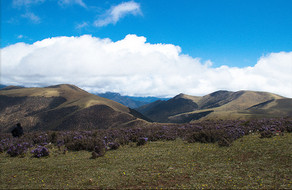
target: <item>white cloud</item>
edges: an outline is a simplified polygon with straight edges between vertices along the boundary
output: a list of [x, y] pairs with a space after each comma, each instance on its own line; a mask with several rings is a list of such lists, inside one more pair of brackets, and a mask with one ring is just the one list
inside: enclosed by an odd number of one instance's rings
[[85, 8], [87, 7], [85, 3], [84, 4], [83, 0], [58, 0], [59, 5], [64, 6], [64, 5], [68, 5], [77, 4]]
[[87, 27], [88, 25], [88, 23], [86, 22], [81, 23], [77, 24], [75, 28], [77, 29], [81, 29]]
[[138, 37], [135, 35], [128, 35], [122, 40], [114, 42], [109, 39], [101, 39], [87, 35], [77, 37], [58, 37], [45, 39], [32, 44], [18, 43], [1, 49], [2, 56], [1, 59], [1, 81], [5, 84], [9, 84], [31, 86], [43, 86], [64, 83], [74, 84], [92, 92], [101, 92], [112, 91], [119, 92], [123, 94], [136, 95], [173, 96], [181, 92], [193, 95], [203, 95], [221, 89], [237, 91], [243, 89], [265, 91], [277, 93], [284, 96], [292, 97], [292, 79], [291, 75], [292, 71], [292, 52], [286, 52], [272, 53], [262, 57], [258, 61], [254, 66], [242, 68], [223, 66], [215, 68], [211, 67], [211, 61], [201, 62], [199, 58], [194, 58], [181, 53], [181, 47], [170, 44], [153, 44], [147, 43], [145, 37]]
[[94, 22], [94, 25], [98, 27], [107, 26], [105, 25], [111, 24], [115, 24], [122, 18], [129, 14], [135, 15], [142, 14], [140, 7], [140, 4], [137, 3], [133, 1], [129, 1], [131, 2], [124, 2], [118, 5], [112, 7], [107, 11], [105, 15], [101, 16], [103, 17], [99, 19]]
[[29, 7], [29, 6], [45, 2], [45, 0], [13, 0], [12, 3], [13, 6], [16, 7]]
[[40, 18], [38, 16], [31, 12], [25, 12], [27, 13], [20, 15], [24, 18], [26, 18], [35, 23], [40, 23]]
[[[44, 3], [47, 0], [13, 0], [12, 3], [13, 6], [16, 7], [29, 7], [33, 5]], [[62, 6], [67, 5], [77, 4], [81, 6], [86, 8], [87, 7], [85, 3], [84, 4], [83, 0], [57, 0], [58, 4]]]

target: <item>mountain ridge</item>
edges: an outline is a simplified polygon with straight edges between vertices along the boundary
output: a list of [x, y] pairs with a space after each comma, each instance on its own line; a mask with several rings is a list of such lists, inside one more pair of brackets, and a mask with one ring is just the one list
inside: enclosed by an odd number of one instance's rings
[[214, 120], [223, 119], [250, 119], [257, 118], [286, 117], [292, 117], [292, 99], [275, 94], [266, 92], [242, 90], [234, 92], [230, 91], [222, 90], [211, 93], [204, 96], [194, 96], [181, 93], [170, 99], [165, 100], [161, 99], [139, 107], [135, 109], [130, 108], [115, 101], [92, 94], [76, 86], [67, 84], [62, 84], [41, 88], [29, 88], [13, 86], [6, 86], [0, 90], [0, 131], [9, 131], [15, 123], [20, 122], [27, 126], [27, 131], [36, 130], [62, 130], [89, 129], [122, 127], [135, 126], [145, 126], [151, 124], [148, 122], [171, 123], [182, 123], [195, 122], [210, 119]]
[[167, 98], [148, 97], [142, 97], [126, 96], [122, 96], [121, 94], [113, 92], [107, 92], [105, 93], [98, 93], [94, 94], [97, 95], [120, 103], [130, 108], [134, 109], [150, 103], [159, 100], [166, 100]]
[[[275, 94], [266, 92], [244, 90], [233, 92], [224, 90], [220, 90], [201, 97], [183, 94], [179, 94], [168, 101], [164, 101], [156, 102], [137, 108], [138, 111], [154, 121], [159, 122], [167, 122], [182, 123], [187, 121], [189, 122], [207, 119], [246, 119], [270, 117], [292, 116], [292, 107], [286, 106], [282, 103], [280, 106], [280, 102], [284, 102], [288, 105], [291, 105], [292, 99]], [[171, 104], [171, 101], [178, 101], [181, 99], [192, 101], [192, 104], [197, 104], [197, 107], [193, 107], [192, 111], [191, 109], [180, 110], [180, 113], [171, 112], [168, 110], [164, 109], [165, 105]], [[258, 107], [263, 103], [267, 104], [266, 107]], [[276, 104], [272, 107], [270, 104]]]
[[60, 85], [50, 86], [42, 88], [16, 88], [0, 90], [0, 115], [1, 131], [9, 131], [14, 124], [19, 122], [26, 126], [26, 131], [39, 130], [72, 130], [81, 128], [85, 129], [110, 128], [137, 125], [147, 125], [147, 121], [139, 118], [139, 114], [135, 113], [125, 106], [121, 104], [111, 100], [91, 94], [74, 85], [62, 84]]

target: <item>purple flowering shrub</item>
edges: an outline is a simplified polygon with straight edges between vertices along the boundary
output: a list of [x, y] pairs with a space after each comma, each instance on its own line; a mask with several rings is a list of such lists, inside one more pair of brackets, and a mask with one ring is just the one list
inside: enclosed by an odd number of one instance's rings
[[124, 145], [131, 143], [136, 143], [138, 147], [147, 143], [147, 142], [173, 140], [179, 138], [190, 143], [200, 142], [201, 143], [218, 143], [219, 146], [231, 146], [232, 142], [246, 135], [255, 133], [259, 134], [261, 138], [265, 138], [272, 137], [276, 135], [282, 135], [286, 132], [292, 132], [292, 118], [278, 118], [276, 119], [267, 119], [243, 121], [239, 120], [233, 120], [203, 121], [199, 123], [171, 124], [161, 124], [153, 123], [152, 126], [144, 127], [103, 129], [91, 131], [57, 131], [35, 132], [26, 133], [18, 138], [13, 138], [11, 134], [0, 134], [0, 152], [7, 152], [8, 155], [13, 156], [24, 155], [32, 146], [39, 147], [34, 149], [32, 154], [36, 157], [49, 154], [49, 148], [56, 146], [59, 151], [63, 150], [75, 151], [84, 150], [92, 152], [93, 156], [91, 156], [96, 158], [104, 155], [107, 150], [115, 150]]
[[38, 146], [37, 148], [32, 150], [31, 152], [33, 155], [33, 157], [39, 158], [49, 156], [49, 149], [44, 146]]
[[8, 150], [10, 147], [12, 143], [12, 140], [9, 138], [5, 138], [1, 140], [0, 143], [0, 153], [2, 153]]
[[72, 140], [65, 143], [65, 145], [68, 149], [69, 150], [78, 151], [82, 150], [93, 151], [95, 150], [96, 146], [101, 147], [102, 145], [105, 149], [105, 143], [99, 138], [94, 138], [94, 137], [90, 135], [84, 136], [85, 135], [81, 135], [77, 136], [74, 136]]
[[20, 156], [24, 156], [25, 154], [28, 150], [29, 147], [30, 149], [30, 144], [26, 142], [22, 142], [24, 143], [20, 143], [10, 146], [8, 150], [7, 149], [7, 154], [8, 154], [12, 157]]

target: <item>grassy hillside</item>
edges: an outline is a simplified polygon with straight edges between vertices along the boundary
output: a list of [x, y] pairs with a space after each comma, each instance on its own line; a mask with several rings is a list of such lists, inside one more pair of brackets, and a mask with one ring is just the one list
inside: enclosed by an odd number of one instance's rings
[[172, 141], [162, 141], [150, 142], [143, 146], [138, 147], [132, 143], [128, 145], [123, 146], [117, 150], [107, 152], [105, 156], [97, 159], [90, 159], [91, 153], [86, 151], [70, 152], [63, 154], [57, 147], [53, 148], [49, 157], [37, 159], [32, 157], [28, 154], [23, 158], [18, 157], [14, 158], [9, 157], [4, 153], [0, 154], [0, 189], [7, 189], [19, 188], [30, 189], [90, 189], [108, 188], [123, 189], [159, 188], [192, 189], [291, 189], [292, 185], [291, 164], [292, 160], [291, 153], [292, 133], [286, 133], [282, 136], [275, 136], [272, 138], [259, 138], [259, 134], [255, 133], [244, 137], [234, 142], [232, 147], [220, 147], [216, 144], [188, 143], [179, 139]]
[[[243, 119], [262, 118], [281, 117], [292, 116], [292, 99], [285, 98], [281, 96], [267, 92], [247, 91], [229, 92], [231, 91], [218, 91], [207, 95], [200, 97], [181, 94], [167, 101], [163, 101], [151, 104], [138, 108], [139, 111], [154, 121], [162, 122], [169, 122], [182, 123], [199, 120], [214, 119]], [[172, 102], [180, 102], [179, 106]], [[190, 106], [195, 105], [197, 106]]]
[[158, 122], [168, 122], [168, 118], [169, 116], [192, 111], [198, 109], [198, 105], [192, 100], [191, 99], [183, 98], [182, 95], [179, 95], [167, 101], [157, 101], [147, 105], [141, 107], [137, 109], [140, 112], [145, 115], [152, 120]]
[[138, 115], [133, 116], [131, 110], [127, 107], [121, 104], [108, 99], [93, 95], [73, 85], [64, 85], [51, 86], [44, 88], [16, 88], [12, 87], [0, 90], [0, 131], [8, 131], [18, 122], [22, 123], [26, 131], [39, 130], [61, 130], [65, 129], [70, 130], [82, 128], [84, 129], [105, 128], [125, 126], [145, 123], [145, 121], [137, 118]]

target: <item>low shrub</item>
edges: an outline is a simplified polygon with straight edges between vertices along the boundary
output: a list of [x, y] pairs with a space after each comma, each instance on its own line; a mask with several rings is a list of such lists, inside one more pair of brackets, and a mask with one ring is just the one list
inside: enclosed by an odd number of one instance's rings
[[222, 137], [218, 142], [219, 147], [228, 147], [232, 145], [232, 140], [227, 138]]
[[102, 140], [94, 138], [84, 138], [82, 139], [74, 139], [66, 143], [65, 145], [68, 149], [69, 150], [78, 151], [83, 150], [94, 151], [94, 150], [96, 146], [100, 146], [102, 145], [105, 149], [105, 145]]
[[12, 157], [20, 156], [24, 156], [30, 146], [30, 144], [25, 142], [22, 143], [10, 146], [8, 150], [7, 149], [7, 154], [8, 154]]
[[261, 131], [260, 134], [260, 138], [272, 138], [270, 137], [274, 136], [273, 132], [269, 130], [264, 130], [266, 131]]
[[31, 152], [33, 155], [33, 157], [39, 158], [49, 156], [49, 149], [44, 146], [38, 146], [37, 148], [31, 151]]
[[117, 150], [120, 146], [120, 144], [116, 142], [112, 142], [108, 143], [108, 144], [106, 148], [108, 150]]
[[202, 130], [198, 132], [194, 132], [186, 138], [189, 143], [199, 142], [204, 143], [213, 143], [219, 140], [220, 139], [222, 134], [218, 131], [220, 130], [216, 130], [210, 131], [212, 130], [204, 131], [206, 130]]
[[292, 126], [291, 125], [287, 125], [286, 127], [286, 131], [290, 133], [292, 132]]
[[0, 153], [3, 153], [4, 151], [4, 147], [1, 143], [0, 145]]
[[137, 146], [141, 146], [146, 144], [148, 140], [149, 139], [145, 137], [141, 137], [139, 138], [138, 138], [137, 142]]
[[93, 153], [92, 151], [92, 157], [90, 158], [95, 159], [97, 159], [95, 158], [101, 157], [105, 155], [105, 150], [106, 152], [105, 145], [102, 143], [98, 144], [95, 146]]
[[54, 144], [56, 144], [58, 140], [58, 136], [56, 132], [52, 132], [50, 133], [49, 134], [49, 140], [48, 138], [49, 142], [50, 142]]

